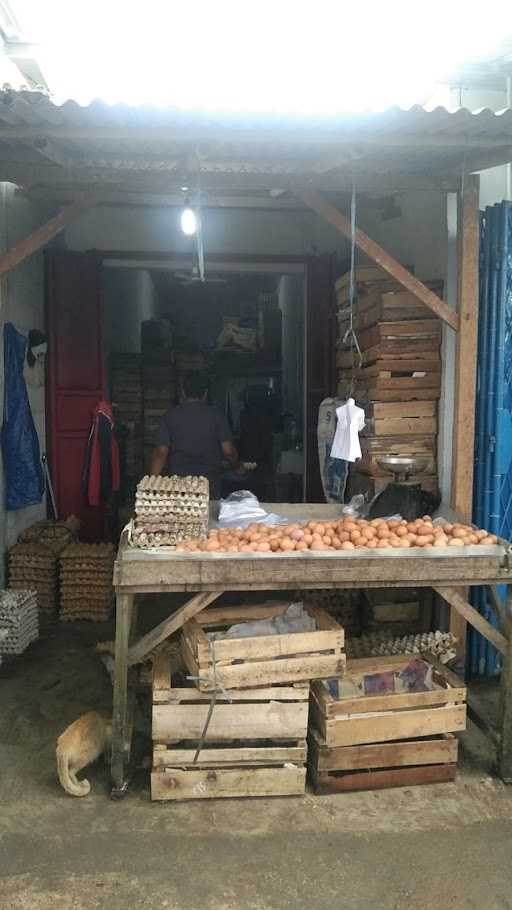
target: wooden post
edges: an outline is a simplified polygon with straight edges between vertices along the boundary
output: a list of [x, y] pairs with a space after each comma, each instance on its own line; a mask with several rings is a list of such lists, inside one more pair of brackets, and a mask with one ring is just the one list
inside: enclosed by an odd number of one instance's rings
[[455, 395], [452, 480], [452, 509], [466, 521], [472, 521], [474, 451], [477, 355], [478, 337], [479, 272], [479, 177], [472, 175], [466, 179], [459, 205], [458, 230], [459, 245], [458, 250], [459, 291], [458, 295], [459, 329], [457, 336], [455, 374]]
[[70, 205], [10, 249], [0, 257], [0, 276], [4, 275], [32, 255], [48, 244], [50, 240], [63, 230], [66, 226], [80, 217], [83, 213], [97, 204], [97, 197], [92, 195]]
[[[459, 330], [457, 334], [455, 369], [455, 396], [454, 409], [452, 477], [452, 508], [465, 521], [470, 522], [472, 518], [477, 358], [478, 348], [479, 262], [479, 176], [472, 175], [467, 177], [460, 197], [457, 223], [458, 245], [458, 302]], [[458, 639], [458, 657], [461, 664], [465, 659], [467, 630], [466, 620], [460, 613], [450, 609], [450, 630]], [[462, 589], [461, 593], [464, 598], [466, 593]]]
[[[458, 329], [458, 315], [448, 305], [360, 229], [356, 227], [355, 238], [356, 245], [393, 278], [404, 287], [454, 330]], [[294, 188], [294, 193], [322, 217], [331, 224], [347, 239], [351, 238], [351, 222], [318, 192], [312, 188], [304, 189]]]
[[113, 785], [112, 795], [119, 796], [125, 792], [127, 785], [127, 770], [130, 757], [131, 745], [131, 737], [128, 686], [128, 651], [130, 636], [133, 626], [134, 595], [117, 595], [116, 602], [116, 628], [112, 736], [111, 776]]
[[512, 586], [508, 586], [506, 604], [506, 626], [507, 650], [504, 660], [501, 674], [500, 711], [499, 729], [500, 739], [498, 754], [498, 768], [501, 778], [508, 783], [512, 783]]

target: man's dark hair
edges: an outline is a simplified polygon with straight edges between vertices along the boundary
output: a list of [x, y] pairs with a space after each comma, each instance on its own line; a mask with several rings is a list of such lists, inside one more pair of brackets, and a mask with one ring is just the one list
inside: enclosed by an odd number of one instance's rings
[[184, 376], [182, 384], [184, 394], [187, 399], [200, 399], [208, 389], [208, 377], [200, 373], [189, 373]]

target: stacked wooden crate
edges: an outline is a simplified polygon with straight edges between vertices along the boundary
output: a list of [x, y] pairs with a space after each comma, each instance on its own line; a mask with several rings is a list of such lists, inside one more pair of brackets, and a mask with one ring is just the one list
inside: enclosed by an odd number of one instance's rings
[[151, 777], [152, 798], [156, 800], [177, 800], [224, 797], [304, 794], [306, 775], [306, 746], [310, 684], [311, 679], [341, 676], [345, 665], [343, 629], [324, 611], [316, 607], [306, 607], [315, 631], [230, 638], [211, 638], [208, 633], [225, 631], [238, 623], [272, 619], [284, 615], [290, 604], [265, 604], [240, 607], [209, 608], [184, 625], [182, 640], [182, 657], [191, 676], [188, 687], [173, 686], [168, 656], [164, 655], [153, 666], [153, 769]]
[[[458, 742], [453, 734], [466, 728], [466, 689], [458, 677], [429, 655], [420, 659], [402, 656], [374, 658], [348, 661], [345, 676], [339, 684], [322, 681], [313, 682], [311, 694], [311, 714], [308, 759], [310, 777], [317, 792], [334, 792], [448, 781], [455, 778]], [[422, 669], [432, 673], [431, 687], [423, 687], [415, 681], [414, 673]], [[403, 681], [412, 677], [413, 685], [404, 685]], [[395, 685], [401, 678], [402, 686]]]
[[[381, 491], [391, 479], [377, 464], [377, 456], [385, 454], [415, 454], [429, 457], [427, 468], [418, 478], [424, 489], [437, 493], [436, 439], [438, 430], [437, 407], [441, 384], [441, 322], [411, 294], [385, 278], [379, 269], [360, 269], [357, 273], [353, 323], [362, 355], [361, 367], [356, 352], [350, 350], [350, 338], [344, 339], [349, 326], [348, 279], [344, 275], [336, 284], [338, 307], [338, 332], [337, 349], [338, 395], [346, 398], [351, 391], [358, 404], [365, 408], [366, 426], [361, 435], [362, 458], [353, 469], [351, 492], [367, 492], [371, 496]], [[439, 283], [430, 285], [439, 292]]]

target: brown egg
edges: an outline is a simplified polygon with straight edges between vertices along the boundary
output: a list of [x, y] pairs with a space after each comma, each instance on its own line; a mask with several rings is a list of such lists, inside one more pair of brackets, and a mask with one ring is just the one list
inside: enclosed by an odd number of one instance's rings
[[280, 543], [280, 547], [282, 551], [286, 551], [287, 552], [295, 550], [295, 542], [291, 538], [287, 537], [283, 537]]
[[303, 540], [297, 542], [296, 547], [296, 551], [305, 551], [309, 549], [308, 544]]
[[313, 539], [313, 535], [310, 533], [305, 533], [303, 537], [303, 541], [308, 546], [312, 543]]
[[409, 548], [411, 545], [409, 541], [406, 537], [401, 537], [400, 539], [399, 537], [400, 543], [400, 547], [405, 548]]
[[453, 530], [453, 538], [456, 539], [463, 539], [466, 537], [466, 533], [465, 529], [458, 527]]
[[379, 538], [377, 546], [379, 547], [377, 548], [390, 548], [391, 544], [389, 540], [389, 536], [385, 537], [387, 538]]
[[423, 547], [433, 543], [433, 536], [428, 534], [424, 535], [418, 534], [416, 538], [416, 546]]
[[359, 529], [355, 529], [350, 532], [350, 538], [351, 542], [356, 543], [358, 543], [361, 539], [362, 535], [360, 530]]
[[367, 541], [367, 548], [372, 549], [377, 548], [378, 544], [376, 539], [375, 538]]
[[326, 546], [323, 541], [323, 539], [314, 538], [310, 548], [312, 551], [321, 550], [326, 550]]
[[330, 535], [326, 534], [325, 534], [323, 539], [325, 546], [329, 547], [332, 543], [332, 538]]
[[448, 546], [464, 546], [464, 541], [460, 538], [452, 537], [448, 542]]
[[341, 547], [341, 543], [342, 543], [338, 536], [334, 535], [332, 538], [332, 545], [334, 549], [339, 550]]
[[383, 523], [383, 519], [379, 518], [371, 520], [370, 525], [375, 528], [376, 528], [380, 527], [378, 526]]
[[440, 536], [442, 535], [437, 535], [434, 540], [433, 545], [435, 547], [446, 547], [448, 544], [448, 539], [446, 535]]
[[401, 538], [403, 538], [407, 536], [408, 530], [407, 532], [407, 527], [402, 525], [399, 525], [396, 529], [396, 535]]
[[350, 541], [346, 540], [348, 541], [343, 542], [341, 546], [342, 551], [343, 550], [351, 550], [355, 549], [354, 543]]
[[377, 536], [379, 540], [385, 540], [389, 538], [390, 537], [390, 533], [386, 525], [384, 523], [383, 526], [379, 528], [377, 532]]
[[400, 520], [398, 519], [391, 519], [387, 521], [388, 527], [388, 528], [393, 530], [400, 526]]
[[338, 533], [338, 537], [341, 542], [341, 543], [346, 542], [350, 540], [350, 535], [348, 531], [342, 531]]
[[489, 536], [484, 537], [479, 540], [479, 545], [486, 546], [492, 545], [496, 542], [495, 541], [493, 536], [487, 535]]

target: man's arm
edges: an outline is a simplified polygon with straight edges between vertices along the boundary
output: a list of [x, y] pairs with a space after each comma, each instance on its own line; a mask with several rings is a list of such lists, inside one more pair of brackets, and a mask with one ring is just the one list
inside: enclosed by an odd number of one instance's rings
[[230, 464], [232, 469], [243, 474], [244, 468], [240, 461], [238, 452], [231, 441], [225, 441], [221, 443], [222, 452], [224, 456]]
[[161, 475], [167, 463], [169, 454], [170, 446], [166, 445], [160, 445], [155, 448], [152, 454], [150, 468], [150, 473], [157, 476]]

